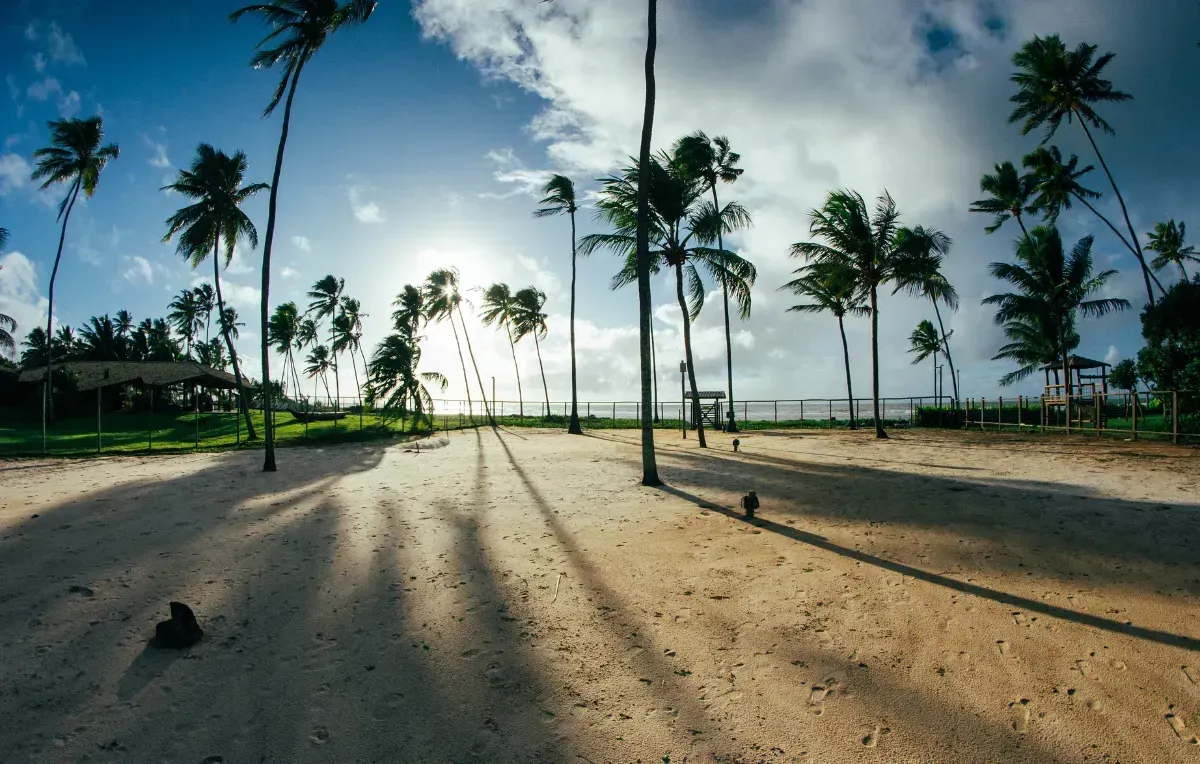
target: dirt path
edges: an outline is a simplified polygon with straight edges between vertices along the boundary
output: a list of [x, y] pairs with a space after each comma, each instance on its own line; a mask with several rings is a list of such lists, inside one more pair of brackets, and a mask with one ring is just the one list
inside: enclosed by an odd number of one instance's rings
[[[1200, 761], [1200, 484], [1197, 452], [1151, 445], [972, 435], [899, 433], [883, 444], [864, 433], [743, 433], [741, 454], [719, 433], [708, 452], [660, 432], [663, 490], [638, 487], [636, 432], [600, 432], [583, 439], [545, 431], [453, 434], [446, 446], [417, 453], [374, 445], [280, 452], [281, 473], [263, 475], [254, 453], [0, 465], [0, 760], [43, 762], [634, 762], [1141, 762]], [[193, 604], [207, 633], [200, 645], [177, 655], [147, 649], [146, 640], [172, 598]], [[745, 490], [756, 489], [763, 505], [754, 523], [732, 510]]]

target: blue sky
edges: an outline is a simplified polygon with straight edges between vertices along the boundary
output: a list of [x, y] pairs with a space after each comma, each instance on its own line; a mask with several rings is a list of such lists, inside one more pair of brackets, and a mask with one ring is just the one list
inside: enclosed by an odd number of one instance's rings
[[[1196, 207], [1195, 99], [1178, 97], [1195, 86], [1200, 9], [1187, 0], [1162, 0], [1136, 12], [1117, 0], [1093, 3], [1085, 19], [1070, 0], [1025, 3], [912, 0], [880, 6], [869, 2], [664, 2], [662, 6], [656, 147], [696, 128], [731, 137], [748, 173], [724, 194], [747, 204], [757, 224], [729, 242], [760, 266], [753, 318], [736, 326], [735, 361], [742, 393], [758, 398], [838, 395], [842, 388], [840, 351], [832, 318], [790, 316], [776, 287], [789, 276], [788, 244], [808, 237], [806, 213], [833, 187], [852, 186], [870, 198], [887, 186], [910, 222], [943, 227], [956, 241], [949, 268], [964, 305], [949, 321], [966, 394], [994, 394], [1005, 365], [988, 361], [1001, 340], [979, 300], [998, 288], [986, 276], [986, 263], [1010, 257], [1012, 231], [984, 236], [985, 220], [966, 212], [982, 172], [1032, 149], [1037, 143], [1006, 124], [1010, 52], [1033, 33], [1061, 32], [1069, 45], [1084, 38], [1118, 54], [1110, 76], [1137, 100], [1103, 109], [1119, 134], [1101, 142], [1142, 233], [1167, 216], [1185, 220]], [[533, 220], [534, 190], [550, 171], [567, 171], [585, 192], [635, 150], [641, 115], [641, 2], [561, 0], [550, 6], [524, 0], [384, 0], [368, 24], [336, 35], [303, 74], [283, 173], [271, 299], [301, 299], [306, 286], [328, 272], [343, 277], [368, 314], [366, 341], [383, 336], [395, 292], [439, 265], [457, 265], [468, 288], [504, 279], [515, 287], [536, 284], [550, 295], [551, 334], [543, 345], [552, 399], [567, 396], [566, 329], [569, 231], [565, 220]], [[182, 11], [158, 2], [60, 0], [9, 5], [0, 13], [0, 67], [9, 100], [0, 103], [0, 221], [12, 234], [0, 276], [0, 308], [28, 327], [44, 318], [44, 296], [57, 238], [54, 207], [63, 189], [40, 194], [27, 178], [32, 152], [46, 142], [46, 119], [102, 113], [108, 135], [123, 151], [106, 172], [95, 197], [72, 217], [56, 294], [56, 321], [79, 324], [92, 315], [129, 308], [137, 318], [162, 315], [172, 294], [211, 274], [210, 265], [194, 275], [161, 239], [165, 220], [181, 201], [159, 190], [203, 141], [249, 154], [251, 181], [269, 181], [280, 120], [260, 116], [277, 78], [246, 65], [264, 30], [255, 20], [226, 21], [236, 3], [212, 2]], [[597, 401], [636, 396], [635, 294], [608, 292], [611, 256], [581, 260], [579, 302], [581, 393]], [[926, 393], [930, 370], [909, 364], [906, 337], [928, 306], [900, 296], [883, 304], [884, 392], [895, 396]], [[252, 374], [257, 372], [259, 254], [242, 247], [222, 283], [247, 324], [239, 347]], [[1137, 301], [1140, 282], [1129, 258], [1093, 219], [1072, 213], [1062, 220], [1065, 238], [1095, 232], [1097, 264], [1122, 270], [1111, 291]], [[1134, 313], [1084, 324], [1082, 353], [1114, 359], [1137, 352], [1137, 321]], [[474, 323], [470, 329], [485, 377], [495, 374], [500, 396], [516, 397], [506, 339]], [[696, 329], [701, 387], [721, 386], [720, 314], [713, 300]], [[679, 317], [666, 282], [655, 286], [663, 383], [673, 391]], [[452, 395], [462, 395], [451, 338], [443, 326], [429, 329], [425, 367], [448, 373]], [[867, 392], [866, 321], [849, 326], [857, 389]], [[1077, 128], [1066, 126], [1056, 143], [1092, 162]], [[519, 355], [527, 396], [538, 384], [532, 345]], [[263, 232], [266, 197], [247, 208]], [[595, 229], [587, 210], [580, 215], [581, 234]], [[1109, 192], [1102, 209], [1116, 211]]]

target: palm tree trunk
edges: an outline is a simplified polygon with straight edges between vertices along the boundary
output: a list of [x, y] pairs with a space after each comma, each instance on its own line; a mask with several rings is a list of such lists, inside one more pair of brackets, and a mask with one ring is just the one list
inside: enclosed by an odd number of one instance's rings
[[64, 211], [59, 243], [49, 284], [48, 297], [46, 340], [47, 344], [46, 375], [43, 387], [42, 436], [42, 449], [44, 454], [46, 448], [47, 426], [48, 419], [53, 417], [52, 373], [53, 347], [52, 321], [53, 317], [55, 280], [60, 263], [68, 221], [79, 192], [81, 184], [81, 178], [77, 177], [73, 189], [70, 193], [71, 200]]
[[[690, 335], [690, 322], [683, 287], [683, 276], [682, 263], [676, 266], [677, 297], [682, 313], [685, 356], [690, 387], [693, 397], [693, 404], [699, 412], [698, 390], [693, 362]], [[707, 448], [702, 419], [700, 416], [694, 416], [697, 431], [700, 448]], [[686, 407], [686, 400], [683, 405]]]
[[[1145, 261], [1136, 232], [1134, 230], [1129, 217], [1126, 205], [1114, 179], [1083, 118], [1076, 109], [1075, 114], [1101, 164], [1119, 203], [1130, 237], [1133, 252], [1141, 267], [1149, 302], [1151, 306], [1155, 301], [1150, 279], [1152, 275]], [[1163, 286], [1159, 285], [1160, 291]]]
[[464, 330], [464, 335], [468, 348], [468, 353], [472, 360], [472, 364], [477, 378], [477, 382], [481, 393], [486, 416], [491, 426], [495, 427], [496, 423], [491, 411], [485, 389], [482, 384], [482, 380], [469, 338], [469, 335], [461, 309], [461, 303], [457, 307], [458, 316]]
[[535, 342], [535, 350], [536, 348], [543, 383], [546, 407], [547, 416], [551, 415], [551, 407], [550, 402], [542, 358], [540, 352], [540, 346], [536, 330], [533, 334]]
[[[237, 353], [230, 336], [229, 328], [224, 321], [224, 306], [219, 274], [219, 255], [220, 235], [218, 231], [214, 244], [213, 260], [214, 264], [214, 282], [217, 298], [217, 307], [220, 317], [220, 325], [232, 362], [238, 393], [237, 399], [240, 412], [244, 417], [247, 430], [247, 439], [254, 442], [258, 437], [251, 420], [249, 409], [245, 402]], [[264, 413], [264, 419], [271, 419], [269, 406]]]
[[[738, 432], [735, 418], [732, 367], [731, 331], [730, 324], [728, 291], [726, 282], [722, 278], [722, 290], [724, 314], [728, 393], [728, 432]], [[720, 209], [715, 182], [711, 187], [714, 203], [714, 207], [720, 215]], [[723, 234], [718, 226], [718, 248], [723, 251]]]
[[1022, 231], [1024, 237], [1028, 239], [1028, 232], [1023, 222], [1022, 217], [1018, 211], [1014, 216], [1018, 224]]
[[[523, 407], [523, 394], [519, 372], [519, 368], [515, 351], [515, 344], [512, 337], [511, 328], [506, 324], [507, 335], [510, 341], [510, 346], [512, 353], [514, 363], [514, 367], [518, 389], [519, 405], [519, 414], [522, 419], [524, 418]], [[540, 350], [539, 352], [539, 364], [540, 362]], [[536, 343], [536, 331], [535, 334], [535, 345]]]
[[357, 362], [354, 356], [353, 350], [351, 349], [350, 353], [352, 365], [352, 369], [356, 387], [360, 410], [361, 411], [363, 404], [362, 392], [357, 373]]
[[839, 330], [843, 348], [848, 400], [848, 404], [850, 415], [850, 430], [858, 430], [857, 421], [854, 410], [854, 400], [852, 388], [852, 380], [849, 360], [848, 345], [844, 329], [843, 317], [839, 314], [838, 318]]
[[870, 289], [871, 329], [872, 368], [873, 396], [873, 410], [876, 438], [881, 439], [888, 438], [883, 426], [883, 422], [880, 414], [879, 393], [879, 364], [878, 341], [878, 320], [877, 287], [873, 284]]
[[472, 425], [474, 425], [473, 408], [473, 403], [470, 392], [469, 377], [466, 369], [464, 356], [461, 351], [461, 344], [453, 318], [451, 314], [450, 321], [454, 335], [464, 378], [464, 384], [466, 392], [468, 407], [468, 418]]
[[954, 364], [951, 355], [948, 343], [948, 337], [945, 331], [937, 300], [932, 300], [941, 333], [943, 348], [951, 371], [952, 381], [952, 388], [954, 395], [954, 402], [957, 402], [959, 395], [958, 383]]
[[261, 332], [262, 392], [264, 408], [265, 453], [263, 471], [270, 472], [276, 471], [273, 424], [271, 420], [270, 382], [270, 362], [268, 336], [269, 310], [270, 267], [276, 216], [278, 191], [294, 98], [299, 78], [306, 58], [301, 57], [292, 78], [286, 103], [268, 203], [268, 218], [264, 241], [262, 272], [262, 290], [260, 310]]
[[655, 102], [655, 81], [654, 68], [657, 32], [657, 0], [648, 0], [647, 30], [648, 34], [644, 68], [645, 76], [645, 103], [639, 155], [639, 177], [637, 199], [637, 217], [636, 248], [639, 303], [639, 335], [641, 394], [641, 446], [643, 475], [642, 484], [649, 486], [662, 485], [655, 460], [652, 412], [652, 381], [651, 316], [648, 181]]
[[[360, 357], [364, 364], [364, 380], [369, 381], [369, 365], [361, 348], [361, 344], [360, 340], [356, 340], [356, 344]], [[360, 391], [360, 405], [365, 406], [362, 397], [361, 388]]]
[[570, 350], [571, 372], [571, 410], [568, 428], [568, 434], [583, 435], [578, 413], [577, 377], [576, 360], [575, 334], [576, 286], [576, 231], [575, 212], [570, 213], [572, 233], [572, 265], [570, 315]]

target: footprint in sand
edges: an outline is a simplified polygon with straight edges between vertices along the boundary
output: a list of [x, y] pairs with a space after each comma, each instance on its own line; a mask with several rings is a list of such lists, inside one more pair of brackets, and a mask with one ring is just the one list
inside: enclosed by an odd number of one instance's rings
[[874, 748], [877, 746], [881, 729], [877, 726], [875, 726], [872, 731], [862, 739], [862, 744], [868, 748]]
[[329, 741], [330, 737], [329, 731], [323, 726], [317, 725], [313, 730], [310, 736], [310, 740], [317, 745], [323, 745]]
[[999, 653], [1003, 656], [1007, 656], [1009, 653], [1009, 647], [1008, 643], [1004, 640], [998, 640], [996, 643]]
[[1200, 674], [1197, 670], [1185, 665], [1181, 667], [1182, 671], [1187, 679], [1193, 684], [1197, 684], [1197, 680], [1196, 676]]
[[1200, 745], [1200, 738], [1188, 734], [1185, 722], [1174, 713], [1166, 713], [1165, 718], [1177, 737], [1194, 745]]
[[1085, 660], [1077, 660], [1076, 663], [1078, 669], [1083, 677], [1088, 678], [1092, 676], [1090, 664]]
[[1017, 734], [1026, 734], [1029, 730], [1030, 717], [1029, 700], [1024, 697], [1018, 701], [1010, 703], [1009, 707], [1013, 714], [1012, 726]]

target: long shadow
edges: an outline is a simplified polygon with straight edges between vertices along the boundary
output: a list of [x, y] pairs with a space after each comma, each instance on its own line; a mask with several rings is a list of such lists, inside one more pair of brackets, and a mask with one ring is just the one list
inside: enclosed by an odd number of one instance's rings
[[1170, 646], [1200, 651], [1200, 640], [1168, 632], [1140, 627], [1056, 606], [955, 579], [837, 544], [824, 537], [758, 516], [752, 519], [738, 512], [671, 486], [660, 486], [660, 490], [693, 503], [701, 507], [811, 546], [864, 563], [940, 586], [1028, 611], [1035, 612], [1103, 630]]

